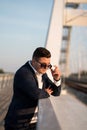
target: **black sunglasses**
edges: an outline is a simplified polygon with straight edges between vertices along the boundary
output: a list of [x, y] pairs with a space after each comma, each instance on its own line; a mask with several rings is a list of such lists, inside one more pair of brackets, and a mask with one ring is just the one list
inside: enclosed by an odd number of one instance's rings
[[51, 69], [52, 67], [52, 65], [50, 64], [48, 65], [44, 63], [41, 63], [37, 61], [37, 62], [40, 66], [42, 68], [46, 69], [47, 68]]

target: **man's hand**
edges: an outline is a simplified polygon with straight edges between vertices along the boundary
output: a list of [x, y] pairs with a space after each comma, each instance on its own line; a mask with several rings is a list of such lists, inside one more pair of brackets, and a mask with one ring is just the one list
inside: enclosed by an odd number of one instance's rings
[[45, 89], [45, 90], [50, 96], [52, 94], [53, 90], [50, 88]]
[[54, 66], [54, 69], [51, 69], [51, 72], [54, 80], [56, 80], [56, 81], [60, 79], [61, 74], [57, 66]]

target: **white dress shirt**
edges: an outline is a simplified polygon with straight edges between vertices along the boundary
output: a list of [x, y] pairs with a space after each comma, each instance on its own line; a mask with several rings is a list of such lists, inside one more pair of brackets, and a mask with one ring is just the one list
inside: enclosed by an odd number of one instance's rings
[[42, 74], [38, 73], [32, 65], [30, 60], [29, 62], [30, 67], [31, 66], [35, 73], [38, 81], [38, 85], [41, 90], [43, 85], [42, 78]]

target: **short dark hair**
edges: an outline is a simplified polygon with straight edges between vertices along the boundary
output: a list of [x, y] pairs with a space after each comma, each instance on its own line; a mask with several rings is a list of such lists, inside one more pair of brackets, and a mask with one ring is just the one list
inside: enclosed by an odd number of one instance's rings
[[43, 57], [50, 58], [51, 56], [51, 55], [50, 51], [43, 47], [40, 47], [36, 48], [34, 52], [33, 51], [33, 55], [32, 58], [36, 58], [37, 59]]

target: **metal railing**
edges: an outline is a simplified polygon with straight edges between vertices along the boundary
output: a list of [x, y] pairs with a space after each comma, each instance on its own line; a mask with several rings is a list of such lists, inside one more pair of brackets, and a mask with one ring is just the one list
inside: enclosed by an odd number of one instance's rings
[[0, 92], [4, 87], [11, 86], [13, 82], [13, 80], [14, 74], [10, 74], [8, 73], [6, 74], [0, 74]]
[[0, 130], [4, 130], [4, 118], [7, 112], [8, 107], [11, 100], [12, 94], [12, 90], [13, 80], [14, 74], [6, 73], [4, 74], [0, 74]]
[[40, 99], [38, 105], [39, 109], [38, 114], [37, 126], [36, 130], [61, 130], [61, 128], [58, 122], [58, 119], [56, 118], [56, 114], [51, 103], [51, 102], [50, 98], [45, 98], [47, 99]]

